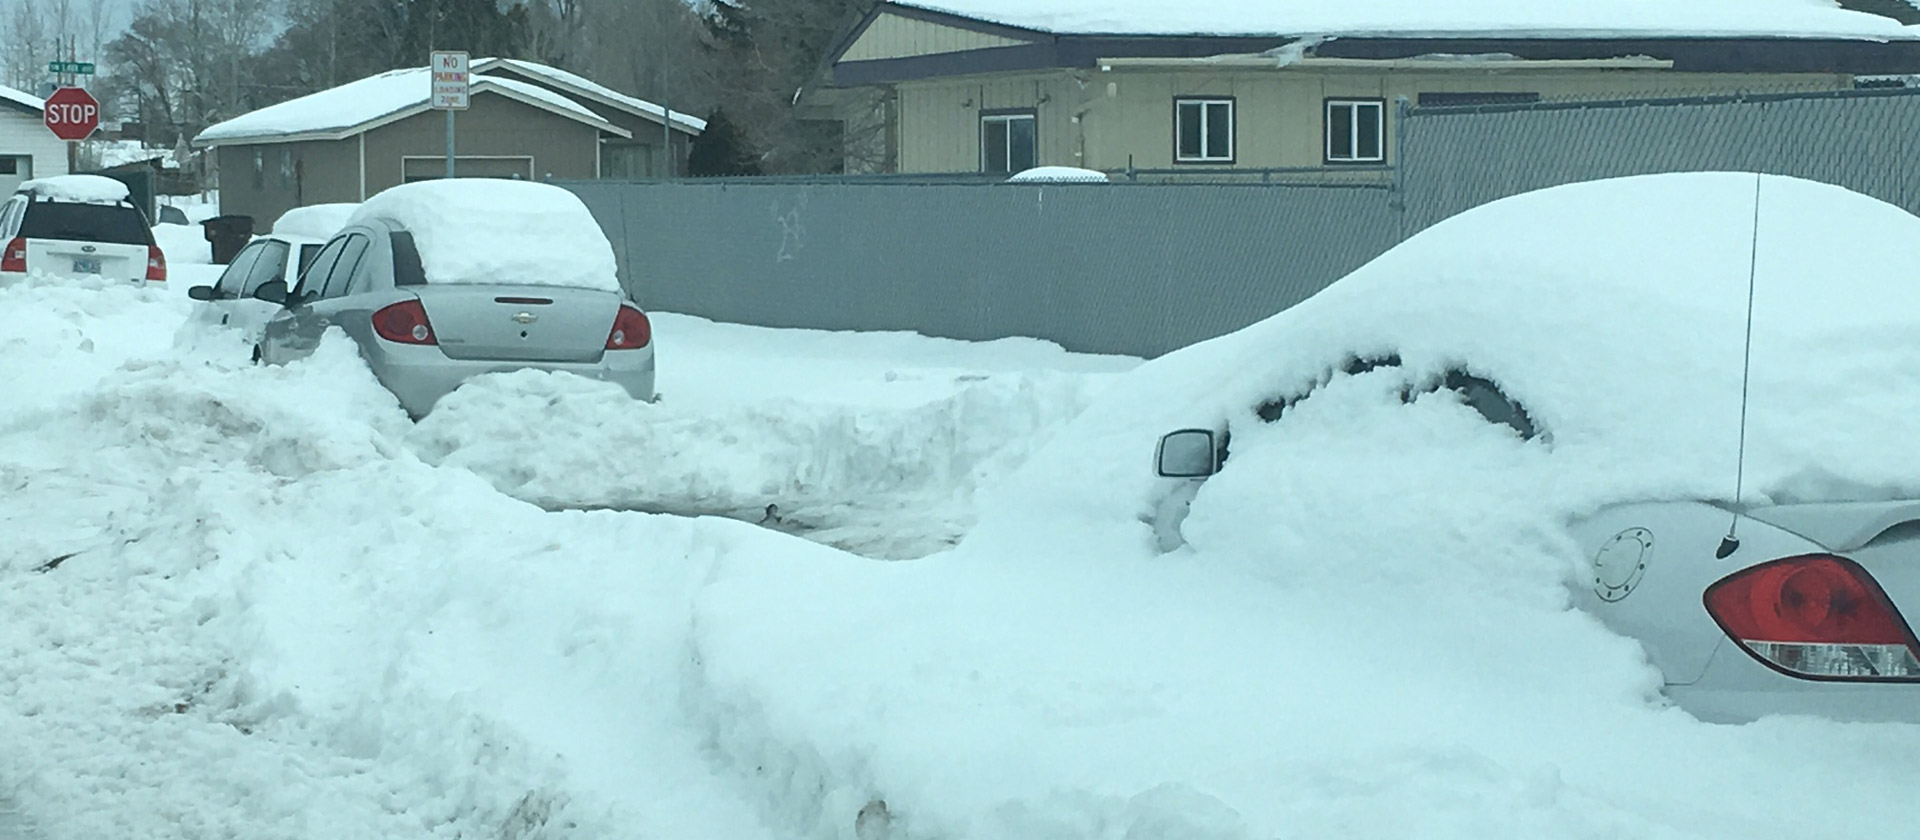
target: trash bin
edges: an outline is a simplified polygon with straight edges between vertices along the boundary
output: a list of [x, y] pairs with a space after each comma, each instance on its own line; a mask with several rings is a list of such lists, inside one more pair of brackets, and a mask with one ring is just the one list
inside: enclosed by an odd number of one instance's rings
[[230, 263], [233, 258], [252, 238], [253, 217], [242, 215], [224, 215], [211, 218], [202, 222], [205, 239], [211, 243], [212, 263], [224, 265]]

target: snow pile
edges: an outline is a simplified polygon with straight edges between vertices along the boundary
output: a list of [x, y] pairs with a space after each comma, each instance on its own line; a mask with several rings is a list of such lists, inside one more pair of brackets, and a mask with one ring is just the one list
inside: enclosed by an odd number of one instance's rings
[[[871, 557], [911, 559], [949, 547], [971, 526], [975, 490], [1004, 477], [1090, 400], [1086, 379], [1066, 374], [1035, 373], [954, 383], [954, 394], [916, 407], [872, 406], [823, 407], [790, 398], [771, 398], [727, 409], [688, 409], [670, 399], [657, 404], [636, 403], [617, 386], [563, 374], [523, 371], [475, 380], [440, 402], [408, 441], [426, 462], [470, 469], [509, 495], [550, 508], [611, 508], [692, 515], [721, 514], [797, 533]], [[724, 429], [725, 447], [686, 447], [712, 429]], [[543, 418], [530, 428], [526, 417]]]
[[1323, 35], [1425, 37], [1766, 37], [1913, 40], [1920, 32], [1890, 18], [1838, 8], [1831, 0], [1616, 0], [1609, 2], [1542, 3], [1537, 0], [1460, 0], [1440, 5], [1422, 0], [1309, 0], [1282, 4], [1266, 0], [1236, 0], [1199, 6], [1174, 0], [1063, 0], [1042, 4], [1008, 0], [914, 0], [910, 5], [1043, 32], [1129, 34]]
[[317, 240], [327, 240], [345, 226], [360, 205], [352, 203], [330, 203], [304, 206], [289, 210], [273, 223], [272, 232], [279, 235], [301, 237]]
[[613, 249], [588, 209], [575, 195], [561, 188], [541, 183], [495, 179], [447, 179], [394, 186], [370, 198], [349, 218], [349, 224], [376, 219], [394, 222], [412, 233], [429, 283], [544, 285], [620, 292]]
[[1028, 169], [1014, 175], [1007, 179], [1008, 183], [1050, 182], [1055, 183], [1106, 183], [1110, 180], [1106, 174], [1099, 171], [1075, 167], [1059, 166], [1042, 166]]
[[60, 201], [111, 204], [127, 200], [130, 193], [128, 187], [123, 183], [114, 179], [96, 175], [73, 174], [52, 176], [24, 181], [17, 190]]
[[[13, 338], [0, 358], [45, 375], [14, 380], [34, 391], [0, 409], [0, 608], [0, 736], [10, 746], [0, 776], [32, 837], [508, 837], [593, 838], [623, 836], [638, 826], [667, 837], [791, 838], [786, 814], [761, 808], [764, 787], [714, 756], [701, 719], [714, 702], [689, 664], [694, 596], [732, 556], [839, 556], [830, 550], [739, 522], [624, 513], [549, 513], [503, 496], [467, 470], [422, 463], [407, 442], [434, 429], [413, 427], [340, 335], [330, 336], [312, 357], [281, 368], [248, 365], [240, 340], [168, 346], [190, 302], [161, 292], [27, 285], [0, 288], [0, 334]], [[877, 409], [920, 406], [988, 383], [1003, 370], [1047, 366], [1125, 369], [1131, 360], [1076, 360], [1033, 340], [975, 346], [902, 335], [793, 334], [660, 315], [658, 334], [697, 355], [661, 380], [690, 412], [663, 450], [704, 454], [714, 464], [766, 426], [730, 427], [721, 407], [778, 396], [803, 427], [868, 406], [852, 424], [909, 425]], [[463, 392], [465, 422], [531, 441], [533, 431], [559, 423], [578, 439], [599, 433], [562, 410], [480, 418], [482, 404], [525, 391], [592, 399], [561, 376], [529, 385], [505, 376]], [[770, 471], [751, 484], [771, 484], [800, 459], [759, 444]], [[964, 425], [983, 435], [1018, 423], [990, 416]], [[578, 442], [555, 437], [536, 443], [565, 456]], [[885, 453], [867, 452], [868, 468], [885, 473]], [[622, 459], [644, 475], [650, 452]], [[796, 398], [825, 393], [825, 407]]]

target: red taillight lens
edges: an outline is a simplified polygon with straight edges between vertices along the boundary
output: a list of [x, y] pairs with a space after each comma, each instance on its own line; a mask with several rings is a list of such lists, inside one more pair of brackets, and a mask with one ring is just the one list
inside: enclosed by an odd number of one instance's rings
[[16, 237], [5, 246], [4, 251], [0, 251], [0, 271], [8, 272], [23, 273], [27, 271], [26, 262], [27, 243], [24, 237]]
[[647, 346], [651, 339], [651, 329], [650, 322], [646, 315], [637, 308], [624, 305], [620, 307], [605, 347], [609, 350], [637, 349]]
[[1845, 680], [1920, 680], [1920, 649], [1909, 627], [1875, 580], [1854, 561], [1832, 555], [1818, 554], [1784, 558], [1748, 568], [1714, 583], [1704, 593], [1705, 608], [1726, 634], [1760, 661], [1786, 673], [1807, 678]]
[[167, 270], [166, 261], [163, 253], [157, 245], [149, 245], [146, 277], [146, 281], [163, 282], [167, 280]]
[[436, 345], [436, 339], [424, 308], [418, 299], [392, 304], [374, 312], [371, 318], [373, 329], [380, 338], [396, 343], [420, 345]]

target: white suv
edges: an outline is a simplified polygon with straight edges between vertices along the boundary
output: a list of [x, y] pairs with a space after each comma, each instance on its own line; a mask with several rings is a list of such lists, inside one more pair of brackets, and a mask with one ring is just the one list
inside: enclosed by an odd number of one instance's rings
[[167, 266], [144, 214], [128, 200], [127, 186], [112, 179], [91, 175], [64, 175], [26, 181], [0, 209], [0, 267], [0, 273], [28, 273], [77, 278], [93, 277], [128, 282], [165, 282]]

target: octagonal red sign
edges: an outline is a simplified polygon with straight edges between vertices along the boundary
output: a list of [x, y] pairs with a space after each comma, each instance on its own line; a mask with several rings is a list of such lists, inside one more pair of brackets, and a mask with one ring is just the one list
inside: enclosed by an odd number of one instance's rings
[[74, 87], [64, 87], [56, 90], [45, 100], [44, 123], [59, 138], [65, 140], [80, 140], [86, 138], [98, 127], [100, 114], [99, 104], [89, 92], [82, 88]]

